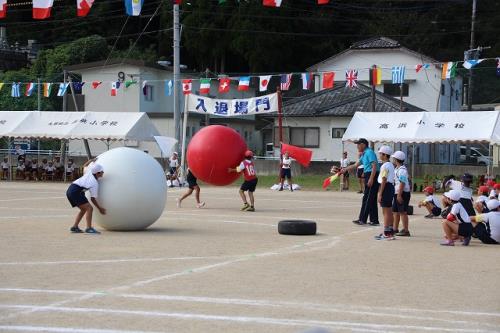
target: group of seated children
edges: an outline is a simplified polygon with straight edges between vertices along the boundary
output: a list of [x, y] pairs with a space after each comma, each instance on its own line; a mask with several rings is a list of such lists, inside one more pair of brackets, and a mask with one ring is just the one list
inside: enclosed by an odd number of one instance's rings
[[439, 201], [434, 198], [434, 190], [431, 186], [424, 189], [426, 197], [423, 201], [419, 203], [419, 207], [425, 207], [429, 213], [425, 218], [432, 218], [439, 215], [443, 218], [442, 227], [445, 235], [443, 240], [440, 244], [446, 246], [454, 246], [457, 240], [461, 241], [463, 246], [468, 246], [472, 238], [475, 237], [485, 244], [500, 244], [500, 204], [498, 197], [500, 190], [500, 184], [496, 184], [492, 181], [488, 181], [486, 185], [479, 186], [477, 193], [478, 197], [475, 201], [473, 200], [472, 175], [465, 173], [462, 177], [461, 181], [455, 180], [453, 176], [446, 180], [445, 184], [450, 190], [444, 193], [442, 200], [443, 210], [439, 204]]
[[[18, 161], [15, 173], [15, 179], [18, 180], [63, 180], [65, 171], [67, 179], [71, 181], [78, 177], [78, 168], [75, 167], [72, 159], [69, 159], [65, 169], [60, 161], [60, 157], [55, 157], [53, 161], [49, 161], [45, 158], [40, 162], [35, 158], [31, 160], [20, 157]], [[2, 180], [6, 180], [10, 178], [10, 174], [9, 173], [11, 169], [10, 164], [6, 156], [1, 163], [1, 176]]]

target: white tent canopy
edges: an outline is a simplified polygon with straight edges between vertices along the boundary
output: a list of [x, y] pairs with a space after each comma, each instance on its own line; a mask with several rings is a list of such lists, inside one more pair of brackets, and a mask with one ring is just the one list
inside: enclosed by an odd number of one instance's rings
[[38, 138], [71, 139], [119, 140], [154, 141], [154, 136], [160, 135], [149, 118], [146, 113], [114, 112], [60, 112], [38, 111], [0, 111], [0, 136], [19, 138]]
[[488, 142], [493, 145], [500, 144], [500, 132], [499, 111], [488, 111], [470, 112], [399, 112], [395, 113], [381, 112], [356, 112], [341, 140], [344, 141], [354, 141], [360, 138], [365, 138], [370, 141], [379, 142], [422, 143], [445, 143], [468, 142]]

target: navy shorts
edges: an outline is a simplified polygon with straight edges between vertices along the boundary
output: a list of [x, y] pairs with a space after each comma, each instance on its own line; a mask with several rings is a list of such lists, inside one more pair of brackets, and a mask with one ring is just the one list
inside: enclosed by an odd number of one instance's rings
[[386, 183], [384, 189], [382, 193], [382, 198], [381, 207], [386, 208], [391, 208], [393, 205], [394, 194], [395, 192], [394, 185], [391, 183]]
[[357, 178], [364, 178], [364, 168], [357, 168], [356, 174]]
[[197, 182], [197, 178], [190, 172], [188, 172], [186, 179], [187, 180], [189, 189], [193, 189], [197, 186], [198, 186]]
[[241, 184], [240, 190], [245, 191], [253, 192], [255, 191], [258, 180], [256, 177], [255, 179], [247, 181], [245, 180], [242, 185]]
[[169, 171], [170, 175], [177, 175], [177, 168], [171, 167], [170, 167]]
[[66, 195], [72, 207], [74, 207], [82, 205], [86, 203], [88, 203], [88, 201], [84, 193], [85, 189], [75, 184], [71, 184], [68, 189], [66, 193]]
[[473, 227], [471, 223], [460, 223], [459, 226], [458, 231], [458, 235], [464, 237], [471, 237], [473, 233]]
[[281, 178], [286, 178], [291, 179], [291, 169], [289, 168], [282, 168], [281, 171]]
[[403, 192], [402, 194], [403, 202], [401, 205], [397, 200], [397, 194], [394, 195], [394, 198], [392, 207], [392, 211], [396, 213], [404, 213], [408, 211], [409, 202], [410, 202], [411, 193], [409, 192]]
[[486, 225], [483, 223], [478, 223], [473, 229], [474, 233], [477, 235], [478, 239], [482, 242], [486, 244], [499, 244], [497, 241], [491, 238], [490, 234], [487, 229]]
[[432, 213], [434, 216], [438, 216], [440, 215], [442, 210], [440, 210], [442, 209], [436, 206], [433, 206], [432, 209]]

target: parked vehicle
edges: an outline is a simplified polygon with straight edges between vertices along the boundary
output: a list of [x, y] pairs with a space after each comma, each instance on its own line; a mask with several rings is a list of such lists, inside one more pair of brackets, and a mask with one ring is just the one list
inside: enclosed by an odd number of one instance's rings
[[467, 150], [467, 146], [460, 146], [460, 163], [467, 164], [474, 164], [486, 166], [487, 165], [491, 165], [493, 159], [489, 156], [489, 152], [485, 149], [478, 147], [470, 147]]

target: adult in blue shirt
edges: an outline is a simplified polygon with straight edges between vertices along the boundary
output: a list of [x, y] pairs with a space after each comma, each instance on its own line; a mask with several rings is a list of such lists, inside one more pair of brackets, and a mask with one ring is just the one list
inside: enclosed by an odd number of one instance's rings
[[377, 157], [374, 151], [370, 148], [367, 139], [362, 138], [354, 142], [357, 146], [358, 151], [362, 154], [359, 160], [354, 164], [342, 170], [346, 171], [357, 168], [360, 164], [364, 166], [364, 176], [365, 186], [362, 200], [362, 204], [358, 219], [354, 220], [353, 223], [360, 225], [366, 225], [369, 217], [369, 224], [375, 226], [379, 226], [377, 198], [378, 188], [379, 185], [377, 179], [379, 172], [379, 166]]

